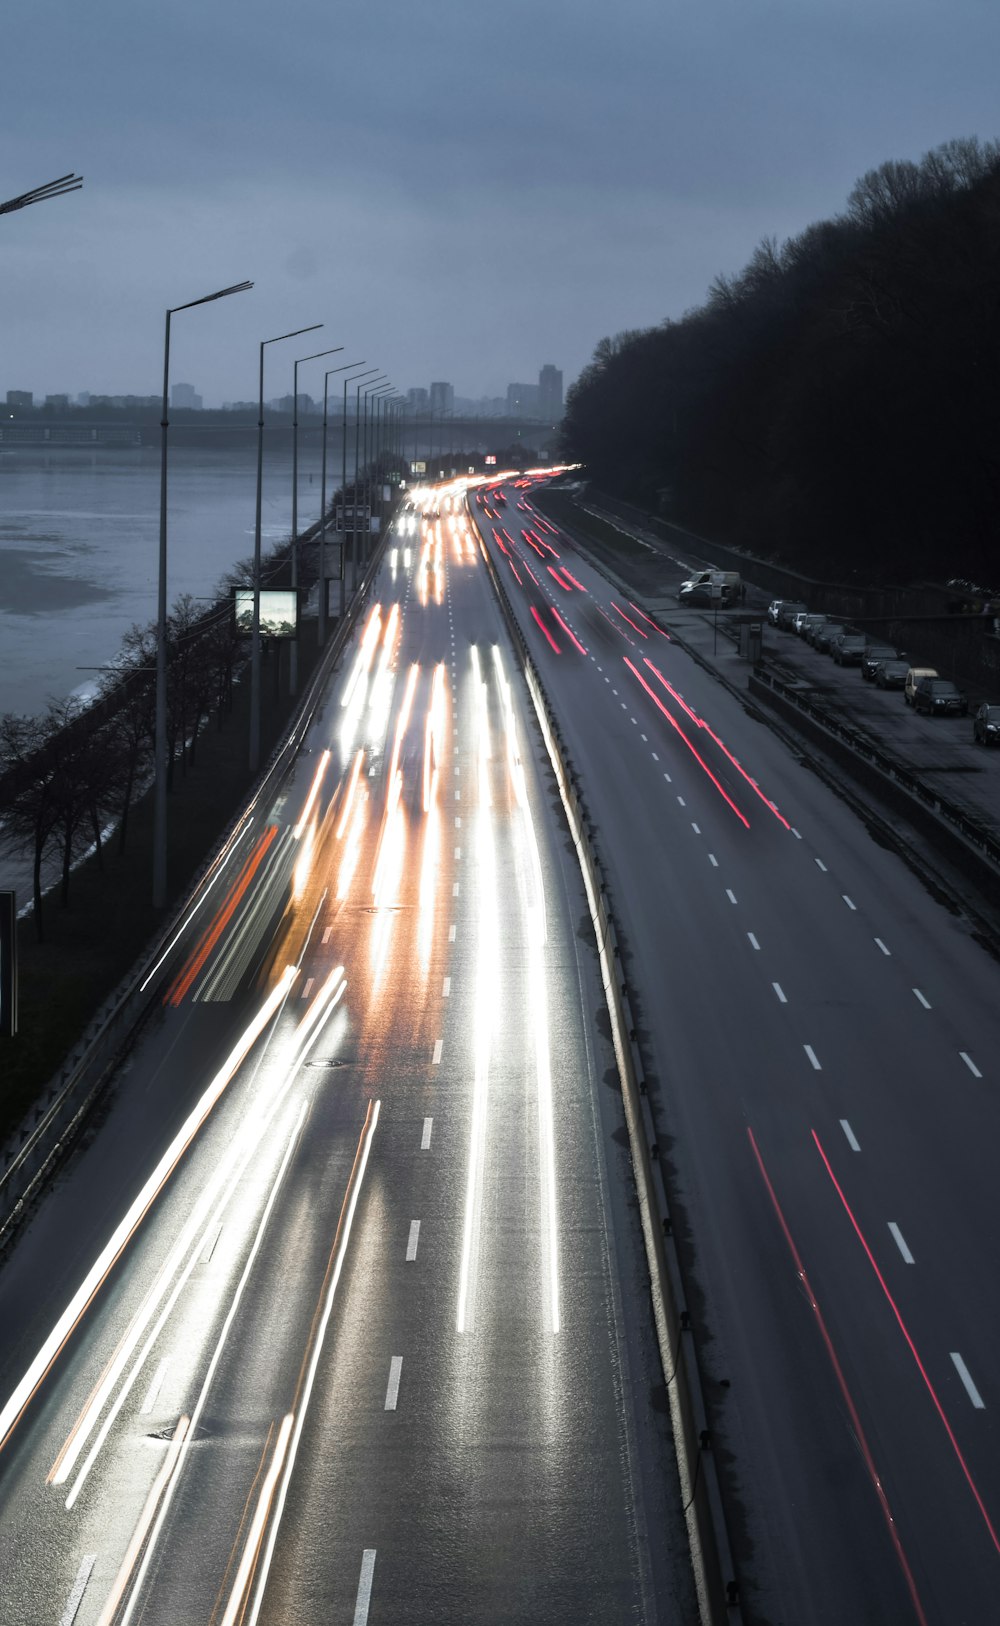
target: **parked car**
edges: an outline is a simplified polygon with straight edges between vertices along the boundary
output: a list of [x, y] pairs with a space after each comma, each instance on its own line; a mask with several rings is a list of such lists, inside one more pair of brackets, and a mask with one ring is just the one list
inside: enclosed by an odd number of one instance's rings
[[815, 647], [820, 633], [824, 627], [830, 624], [836, 619], [825, 614], [818, 614], [810, 617], [804, 628], [803, 636], [806, 642]]
[[861, 664], [861, 674], [865, 680], [870, 681], [874, 679], [877, 666], [883, 661], [897, 658], [898, 652], [893, 646], [883, 643], [869, 641], [866, 645]]
[[802, 636], [803, 625], [808, 618], [810, 612], [806, 611], [798, 611], [794, 616], [791, 624], [791, 628], [797, 635]]
[[1000, 745], [1000, 706], [984, 702], [976, 711], [974, 719], [974, 741], [986, 745]]
[[808, 606], [801, 601], [781, 601], [780, 607], [778, 611], [776, 624], [779, 629], [790, 630], [796, 614], [801, 612], [808, 613]]
[[829, 653], [835, 640], [846, 630], [842, 623], [827, 622], [817, 630], [814, 640], [814, 646], [820, 653]]
[[910, 667], [906, 659], [897, 658], [881, 660], [875, 669], [874, 680], [877, 686], [883, 690], [894, 689], [903, 690]]
[[963, 716], [968, 713], [968, 703], [966, 695], [950, 680], [938, 676], [932, 677], [920, 677], [914, 689], [913, 703], [915, 711], [929, 715], [939, 713]]
[[839, 635], [832, 645], [830, 651], [836, 663], [842, 665], [860, 665], [864, 655], [866, 644], [865, 635], [845, 632]]
[[778, 615], [782, 605], [785, 601], [780, 599], [776, 599], [769, 604], [767, 612], [767, 619], [773, 625], [777, 625]]
[[828, 621], [829, 617], [824, 614], [816, 613], [808, 613], [804, 616], [796, 616], [797, 625], [796, 630], [805, 641], [811, 641], [811, 635], [814, 630]]
[[939, 676], [937, 669], [928, 666], [922, 667], [909, 666], [904, 684], [904, 702], [909, 705], [913, 704], [914, 694], [917, 682], [924, 677], [935, 677]]

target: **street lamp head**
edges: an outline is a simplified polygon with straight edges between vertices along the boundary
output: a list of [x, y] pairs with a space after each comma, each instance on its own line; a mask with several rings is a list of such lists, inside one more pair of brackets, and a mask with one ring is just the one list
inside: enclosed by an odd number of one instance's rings
[[81, 189], [83, 184], [83, 178], [74, 174], [70, 173], [0, 204], [0, 214], [11, 213], [35, 203]]
[[184, 310], [238, 293], [251, 290], [255, 284], [251, 281], [244, 281], [186, 303], [180, 306], [171, 308], [170, 314], [174, 314], [179, 311]]
[[267, 345], [287, 339], [301, 334], [306, 332], [318, 330], [325, 325], [321, 323], [312, 325], [261, 341], [261, 346]]
[[318, 359], [323, 356], [343, 351], [344, 346], [336, 346], [322, 352], [317, 352], [301, 358], [297, 358], [295, 362], [295, 367], [312, 359]]

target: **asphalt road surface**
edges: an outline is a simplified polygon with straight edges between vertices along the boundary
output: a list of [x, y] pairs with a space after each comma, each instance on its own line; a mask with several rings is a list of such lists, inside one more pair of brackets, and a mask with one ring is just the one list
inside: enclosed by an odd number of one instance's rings
[[1000, 1335], [1000, 1220], [996, 1198], [998, 971], [965, 922], [935, 901], [902, 859], [878, 846], [859, 819], [766, 727], [591, 566], [575, 545], [532, 507], [533, 489], [506, 484], [506, 503], [470, 501], [557, 714], [590, 813], [626, 950], [629, 979], [685, 1229], [710, 1397], [721, 1439], [748, 1617], [777, 1626], [887, 1626], [917, 1621], [952, 1626], [1000, 1619], [1000, 1393], [996, 1352]]
[[[4, 1626], [227, 1626], [269, 1623], [692, 1622], [696, 1613], [606, 1016], [579, 872], [523, 684], [480, 554], [463, 519], [392, 536], [369, 603], [278, 803], [256, 808], [157, 974], [157, 1002], [91, 1133], [0, 1273], [0, 1618]], [[971, 1333], [963, 1346], [982, 1377]]]

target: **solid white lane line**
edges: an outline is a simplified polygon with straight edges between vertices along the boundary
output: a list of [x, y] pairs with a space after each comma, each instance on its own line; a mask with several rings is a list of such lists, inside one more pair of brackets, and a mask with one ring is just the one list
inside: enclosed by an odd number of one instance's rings
[[452, 896], [457, 898], [460, 894], [460, 882], [456, 881], [453, 883]]
[[76, 1577], [59, 1622], [59, 1626], [73, 1626], [88, 1583], [97, 1558], [97, 1554], [87, 1554], [82, 1558]]
[[400, 1382], [402, 1362], [402, 1356], [392, 1356], [390, 1364], [390, 1369], [384, 1408], [386, 1410], [395, 1410], [397, 1406], [398, 1394]]
[[376, 1549], [364, 1549], [363, 1554], [353, 1621], [353, 1626], [367, 1626], [376, 1554]]
[[423, 1125], [421, 1143], [421, 1150], [430, 1149], [431, 1141], [433, 1120], [432, 1116], [423, 1118]]
[[920, 1003], [925, 1009], [930, 1010], [932, 1007], [926, 998], [920, 990], [914, 987], [912, 991]]
[[888, 957], [891, 957], [890, 952], [886, 945], [879, 937], [875, 937], [874, 941], [880, 949], [883, 954]]
[[164, 1358], [160, 1362], [154, 1374], [140, 1409], [142, 1415], [148, 1415], [152, 1412], [162, 1386], [169, 1364], [169, 1358]]
[[308, 978], [303, 988], [301, 999], [307, 999], [311, 993], [315, 980], [314, 978]]
[[439, 1038], [435, 1041], [433, 1053], [433, 1059], [432, 1064], [436, 1065], [440, 1063], [442, 1057], [443, 1047], [443, 1040]]
[[847, 1119], [841, 1119], [840, 1123], [849, 1144], [853, 1151], [860, 1152], [860, 1145]]
[[772, 982], [772, 986], [779, 1000], [782, 1004], [788, 1003], [787, 998], [778, 982]]
[[827, 872], [827, 867], [818, 856], [815, 860], [816, 865], [825, 873]]
[[733, 906], [737, 904], [737, 899], [731, 888], [726, 888], [726, 894]]
[[975, 1078], [982, 1078], [982, 1074], [967, 1052], [959, 1051], [961, 1058], [972, 1073]]
[[812, 1065], [815, 1070], [822, 1070], [821, 1065], [811, 1045], [805, 1044], [804, 1049]]
[[449, 942], [455, 942], [456, 940], [457, 929], [456, 924], [452, 923], [449, 928]]
[[888, 1222], [888, 1227], [895, 1241], [904, 1260], [908, 1264], [914, 1264], [914, 1258], [903, 1237], [898, 1225], [894, 1222]]
[[856, 911], [856, 906], [848, 895], [844, 894], [842, 896], [843, 900], [851, 911]]
[[682, 796], [678, 794], [677, 799], [678, 802], [682, 807], [687, 806], [685, 800]]
[[324, 946], [328, 944], [333, 932], [333, 926], [328, 926], [323, 933], [321, 941]]
[[949, 1352], [951, 1358], [973, 1405], [977, 1409], [985, 1409], [985, 1404], [981, 1397], [961, 1356], [958, 1352]]
[[753, 948], [758, 951], [760, 950], [760, 945], [753, 932], [748, 932], [747, 935], [750, 942]]
[[700, 835], [700, 828], [696, 822], [692, 821], [692, 829], [695, 834]]
[[718, 867], [718, 861], [716, 857], [712, 852], [708, 854], [709, 861], [713, 867]]
[[420, 1219], [415, 1219], [410, 1222], [408, 1238], [405, 1257], [406, 1261], [412, 1261], [416, 1259], [418, 1247], [420, 1224]]
[[451, 977], [446, 975], [443, 979], [442, 992], [442, 997], [449, 997], [451, 989]]

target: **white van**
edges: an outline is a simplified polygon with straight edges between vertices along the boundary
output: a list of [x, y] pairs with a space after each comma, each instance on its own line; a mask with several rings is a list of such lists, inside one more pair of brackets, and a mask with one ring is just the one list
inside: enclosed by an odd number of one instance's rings
[[742, 584], [739, 573], [714, 569], [705, 569], [682, 583], [678, 593], [680, 603], [710, 604], [717, 602], [723, 605], [731, 605], [740, 601]]

